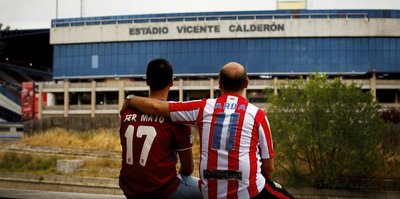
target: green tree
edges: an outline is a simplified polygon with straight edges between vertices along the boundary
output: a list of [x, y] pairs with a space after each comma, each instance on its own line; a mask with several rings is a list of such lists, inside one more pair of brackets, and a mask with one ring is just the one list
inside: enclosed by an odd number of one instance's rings
[[296, 183], [309, 179], [315, 186], [332, 187], [346, 186], [345, 183], [338, 183], [344, 179], [352, 179], [362, 177], [369, 177], [379, 164], [378, 148], [381, 136], [384, 131], [385, 123], [379, 118], [378, 105], [373, 100], [371, 93], [362, 91], [360, 87], [354, 84], [348, 85], [342, 83], [339, 79], [329, 80], [326, 76], [317, 74], [310, 77], [307, 81], [302, 79], [294, 83], [289, 83], [281, 89], [279, 95], [271, 97], [268, 117], [271, 123], [275, 146], [279, 158], [278, 164], [287, 178], [286, 181]]

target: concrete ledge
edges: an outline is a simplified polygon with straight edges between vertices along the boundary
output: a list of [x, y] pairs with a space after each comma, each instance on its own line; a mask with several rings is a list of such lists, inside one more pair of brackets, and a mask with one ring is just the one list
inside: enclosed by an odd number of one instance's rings
[[[29, 190], [35, 190], [58, 191], [66, 192], [87, 193], [121, 195], [122, 197], [123, 194], [119, 187], [117, 178], [105, 178], [85, 177], [73, 176], [51, 175], [43, 175], [0, 172], [0, 188], [7, 188]], [[308, 187], [304, 188], [296, 188], [298, 189], [288, 188], [288, 191], [293, 194], [296, 198], [319, 199], [319, 198], [354, 199], [376, 198], [385, 199], [396, 199], [400, 198], [400, 191], [370, 190], [357, 190], [319, 189]]]
[[119, 187], [118, 183], [118, 179], [108, 178], [83, 177], [75, 176], [49, 175], [43, 175], [33, 174], [0, 172], [0, 187], [3, 188], [21, 189], [32, 190], [60, 191], [67, 192], [90, 193], [119, 195], [123, 195], [123, 194]]
[[73, 173], [82, 166], [83, 166], [83, 160], [77, 159], [64, 159], [62, 160], [57, 160], [57, 172], [63, 173], [66, 174], [71, 174]]

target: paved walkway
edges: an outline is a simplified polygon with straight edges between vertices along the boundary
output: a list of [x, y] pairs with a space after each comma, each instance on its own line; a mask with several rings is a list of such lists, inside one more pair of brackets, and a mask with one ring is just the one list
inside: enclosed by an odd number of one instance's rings
[[11, 189], [0, 188], [0, 198], [3, 199], [3, 198], [10, 199], [44, 199], [122, 199], [126, 198], [122, 195], [114, 195], [96, 194], [82, 193], [60, 192], [47, 191], [33, 190]]
[[[45, 199], [122, 199], [126, 198], [122, 195], [96, 194], [85, 193], [65, 192], [48, 191], [38, 190], [12, 189], [6, 188], [0, 188], [0, 199], [38, 199], [36, 198]], [[337, 190], [311, 189], [313, 188], [308, 189], [293, 190], [291, 191], [297, 198], [318, 199], [328, 198], [335, 199], [362, 199], [369, 198], [392, 199], [400, 199], [400, 192], [396, 191], [376, 191], [372, 192], [364, 191]]]

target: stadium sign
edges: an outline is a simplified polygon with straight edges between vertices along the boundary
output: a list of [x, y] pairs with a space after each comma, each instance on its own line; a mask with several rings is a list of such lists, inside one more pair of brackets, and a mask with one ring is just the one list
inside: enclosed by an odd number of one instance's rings
[[[175, 34], [182, 34], [189, 33], [187, 34], [206, 33], [221, 33], [221, 25], [198, 25], [194, 26], [188, 25], [190, 26], [177, 26], [170, 31], [170, 29], [168, 26], [156, 27], [137, 27], [129, 29], [129, 35], [142, 35], [153, 34], [157, 35], [168, 34], [175, 31]], [[284, 24], [277, 24], [271, 23], [273, 24], [249, 24], [251, 25], [243, 24], [231, 25], [222, 28], [227, 28], [229, 32], [255, 32], [278, 31], [284, 31]]]
[[55, 27], [51, 28], [50, 37], [50, 44], [57, 44], [85, 43], [100, 42], [144, 41], [158, 40], [226, 39], [229, 38], [261, 38], [284, 37], [330, 37], [334, 36], [341, 37], [377, 36], [388, 37], [400, 35], [400, 21], [393, 19], [376, 19], [365, 20], [364, 18], [348, 19], [340, 19], [268, 19], [246, 20], [226, 20], [204, 21], [157, 22], [116, 24], [109, 24], [87, 25]]

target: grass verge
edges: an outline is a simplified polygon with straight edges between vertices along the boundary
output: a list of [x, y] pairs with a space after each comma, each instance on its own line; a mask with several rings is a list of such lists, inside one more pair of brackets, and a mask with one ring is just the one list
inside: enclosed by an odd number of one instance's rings
[[[19, 172], [41, 174], [57, 174], [57, 160], [62, 159], [74, 159], [78, 158], [84, 160], [84, 165], [71, 175], [97, 177], [106, 177], [117, 178], [119, 174], [121, 159], [120, 157], [86, 157], [70, 155], [52, 155], [37, 153], [18, 153], [14, 152], [0, 151], [0, 171], [9, 172]], [[46, 131], [27, 136], [12, 145], [43, 147], [52, 147], [60, 149], [76, 149], [110, 151], [120, 153], [121, 147], [119, 137], [119, 133], [117, 129], [102, 129], [86, 131], [82, 132], [60, 128], [55, 128]], [[194, 133], [193, 140], [193, 150], [195, 161], [195, 169], [193, 175], [198, 176], [198, 170], [197, 165], [199, 154], [199, 140], [198, 133]], [[179, 164], [176, 166], [179, 168]]]

